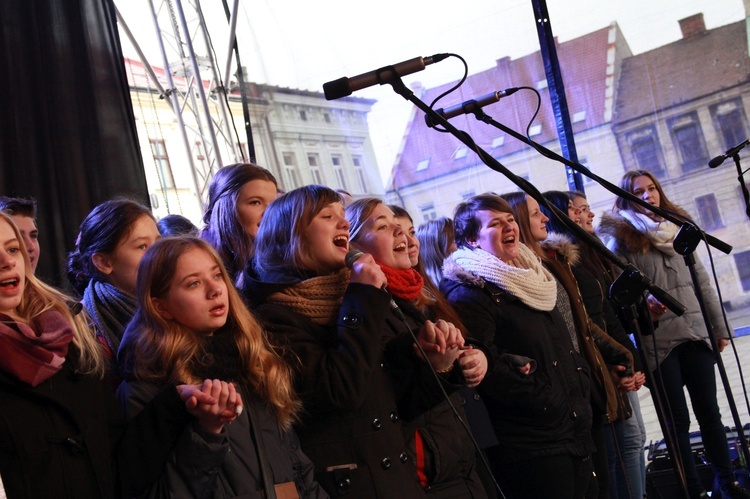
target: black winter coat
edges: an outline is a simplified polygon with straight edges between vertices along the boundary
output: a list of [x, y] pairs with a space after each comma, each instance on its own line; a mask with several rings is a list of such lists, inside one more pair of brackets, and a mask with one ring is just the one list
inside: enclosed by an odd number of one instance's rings
[[[590, 370], [583, 357], [574, 350], [564, 320], [556, 308], [549, 312], [533, 310], [516, 298], [492, 284], [465, 272], [457, 266], [452, 270], [446, 267], [440, 289], [459, 314], [471, 335], [490, 349], [494, 362], [494, 369], [487, 374], [478, 389], [492, 418], [499, 445], [493, 453], [500, 462], [507, 462], [531, 459], [544, 456], [567, 454], [584, 457], [595, 451], [591, 437], [592, 415], [590, 400]], [[536, 362], [536, 370], [529, 375], [520, 374], [518, 368], [530, 359]]]
[[[314, 463], [316, 480], [330, 495], [357, 498], [419, 498], [425, 495], [410, 464], [400, 418], [412, 418], [438, 402], [434, 392], [425, 387], [425, 379], [434, 385], [422, 363], [413, 355], [411, 338], [405, 335], [396, 336], [384, 323], [389, 312], [390, 295], [376, 287], [354, 283], [347, 286], [336, 324], [324, 325], [313, 323], [309, 318], [280, 305], [266, 302], [255, 310], [275, 344], [281, 348], [285, 357], [296, 371], [295, 386], [304, 404], [301, 424], [296, 428], [303, 450]], [[244, 294], [251, 304], [260, 304], [271, 293], [290, 285], [258, 282], [246, 275]]]
[[[488, 497], [476, 472], [476, 450], [470, 437], [440, 392], [436, 392], [436, 396], [444, 400], [404, 426], [405, 435], [412, 464], [416, 465], [420, 473], [428, 483], [428, 497], [451, 499], [465, 498], [470, 499]], [[414, 305], [405, 300], [393, 298], [403, 314], [405, 321], [394, 312], [387, 316], [386, 322], [396, 335], [408, 334], [407, 326], [416, 334], [427, 319]], [[450, 375], [440, 375], [453, 405], [462, 419], [468, 421], [463, 406], [465, 402], [457, 388], [446, 383], [451, 381], [455, 384], [466, 384], [458, 369], [454, 368]], [[415, 439], [415, 431], [419, 432], [420, 440]], [[437, 388], [437, 382], [433, 379], [432, 385]]]
[[73, 498], [77, 499], [131, 497], [143, 490], [154, 480], [186, 425], [192, 418], [186, 411], [177, 391], [171, 387], [161, 392], [140, 416], [126, 425], [120, 412], [109, 379], [76, 373], [75, 365], [76, 353], [73, 346], [60, 372], [33, 388], [0, 371], [0, 474], [8, 499]]

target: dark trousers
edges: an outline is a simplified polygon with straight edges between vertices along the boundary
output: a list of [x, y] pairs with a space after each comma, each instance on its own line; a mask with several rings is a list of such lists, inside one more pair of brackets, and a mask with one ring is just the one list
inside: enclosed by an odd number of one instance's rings
[[511, 499], [580, 499], [586, 496], [589, 487], [596, 484], [593, 474], [593, 467], [590, 457], [580, 457], [568, 455], [555, 455], [517, 462], [497, 464], [493, 463], [493, 471], [506, 498]]
[[725, 430], [717, 402], [717, 393], [713, 355], [707, 344], [702, 341], [689, 341], [676, 346], [663, 361], [658, 368], [663, 379], [664, 391], [671, 413], [670, 425], [674, 428], [685, 470], [688, 487], [691, 495], [695, 495], [703, 489], [697, 472], [689, 438], [690, 418], [683, 387], [687, 388], [691, 398], [693, 410], [699, 424], [703, 445], [717, 478], [722, 486], [734, 480]]

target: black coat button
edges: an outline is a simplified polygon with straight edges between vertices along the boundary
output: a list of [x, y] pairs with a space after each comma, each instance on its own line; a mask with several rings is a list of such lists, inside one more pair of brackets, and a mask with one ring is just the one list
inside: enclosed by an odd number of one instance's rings
[[381, 429], [382, 425], [382, 423], [380, 419], [376, 418], [371, 423], [373, 429], [376, 430], [377, 430]]
[[337, 491], [341, 493], [343, 493], [347, 491], [351, 486], [351, 480], [348, 476], [338, 480], [336, 483]]
[[388, 470], [391, 466], [391, 459], [386, 457], [381, 460], [381, 465], [383, 469]]
[[351, 314], [347, 314], [342, 319], [344, 323], [348, 326], [355, 326], [359, 325], [360, 321], [360, 320], [359, 316]]
[[473, 396], [474, 400], [478, 401], [482, 399], [481, 398], [479, 394], [477, 393], [476, 392]]
[[390, 415], [390, 420], [394, 423], [398, 422], [399, 421], [399, 417], [397, 413], [395, 412], [391, 412]]
[[399, 457], [399, 458], [402, 463], [406, 463], [408, 460], [408, 455], [404, 452], [402, 452]]
[[84, 448], [81, 442], [77, 439], [71, 437], [64, 439], [64, 445], [68, 450], [70, 452], [75, 455], [79, 456], [84, 454]]

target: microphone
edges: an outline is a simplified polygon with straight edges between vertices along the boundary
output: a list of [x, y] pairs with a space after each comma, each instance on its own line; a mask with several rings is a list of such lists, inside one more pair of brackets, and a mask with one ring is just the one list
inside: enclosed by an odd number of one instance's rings
[[366, 254], [356, 249], [350, 249], [345, 257], [345, 264], [348, 269], [352, 269], [355, 262], [361, 257]]
[[[445, 119], [449, 119], [459, 115], [473, 113], [488, 105], [495, 103], [505, 97], [515, 93], [520, 89], [516, 87], [512, 87], [504, 90], [494, 92], [475, 99], [465, 101], [461, 104], [452, 106], [445, 109], [441, 108], [435, 111]], [[433, 127], [438, 124], [427, 114], [425, 120], [428, 127]]]
[[739, 144], [727, 150], [725, 154], [720, 155], [710, 160], [708, 164], [709, 168], [715, 168], [721, 165], [726, 159], [734, 156], [747, 145], [750, 144], [750, 140], [746, 138], [746, 140]]
[[400, 77], [424, 70], [426, 66], [443, 60], [450, 55], [446, 53], [443, 53], [424, 58], [420, 57], [415, 58], [390, 66], [386, 66], [382, 68], [350, 78], [345, 77], [325, 83], [323, 87], [326, 100], [335, 100], [350, 95], [354, 92], [378, 84], [384, 84], [396, 77]]

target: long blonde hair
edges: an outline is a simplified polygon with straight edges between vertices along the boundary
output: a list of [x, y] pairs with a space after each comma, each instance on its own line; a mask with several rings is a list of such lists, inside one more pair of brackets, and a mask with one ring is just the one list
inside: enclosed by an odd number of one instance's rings
[[198, 358], [202, 351], [202, 337], [176, 321], [164, 319], [157, 311], [151, 298], [164, 298], [175, 275], [178, 259], [190, 249], [200, 249], [209, 254], [219, 267], [223, 279], [227, 287], [229, 308], [226, 333], [231, 335], [237, 345], [241, 370], [241, 380], [272, 407], [280, 425], [285, 428], [290, 428], [301, 406], [292, 387], [292, 376], [290, 368], [272, 348], [265, 332], [245, 305], [233, 285], [231, 279], [216, 250], [204, 240], [194, 237], [162, 238], [149, 248], [140, 263], [136, 289], [138, 308], [125, 333], [120, 350], [120, 363], [135, 379], [173, 383], [186, 382], [197, 384], [202, 381], [194, 371]]
[[70, 310], [76, 303], [75, 299], [64, 294], [39, 280], [32, 272], [28, 254], [19, 231], [17, 227], [8, 215], [0, 211], [0, 220], [7, 222], [14, 232], [23, 256], [25, 271], [25, 282], [21, 301], [16, 310], [16, 319], [28, 324], [36, 317], [49, 310], [54, 310], [60, 313], [71, 326], [73, 331], [73, 343], [78, 351], [76, 371], [86, 374], [92, 374], [103, 377], [106, 370], [106, 363], [100, 346], [96, 340], [94, 332], [87, 326], [90, 322], [84, 311], [74, 314]]

